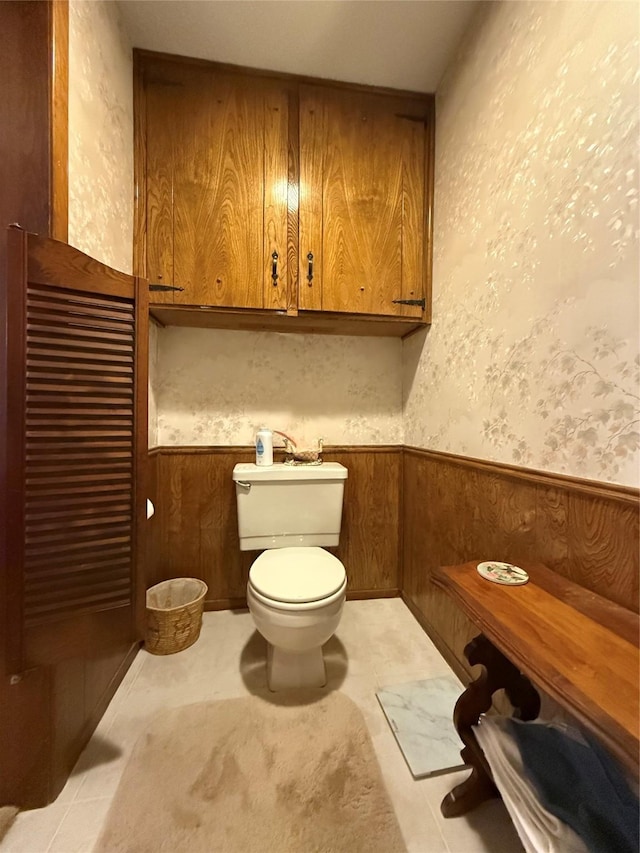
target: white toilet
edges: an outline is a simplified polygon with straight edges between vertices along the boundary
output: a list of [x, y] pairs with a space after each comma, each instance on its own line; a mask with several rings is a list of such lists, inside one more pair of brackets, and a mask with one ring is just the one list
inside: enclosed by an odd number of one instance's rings
[[267, 467], [244, 463], [235, 465], [233, 475], [236, 489], [240, 550], [264, 550], [254, 562], [250, 570], [247, 592], [248, 605], [257, 629], [268, 642], [267, 674], [269, 687], [272, 691], [301, 686], [323, 686], [327, 681], [321, 646], [333, 635], [339, 623], [346, 595], [347, 578], [344, 566], [338, 559], [320, 546], [338, 545], [341, 524], [344, 483], [349, 472], [340, 463], [327, 463], [317, 466], [289, 466], [282, 463]]

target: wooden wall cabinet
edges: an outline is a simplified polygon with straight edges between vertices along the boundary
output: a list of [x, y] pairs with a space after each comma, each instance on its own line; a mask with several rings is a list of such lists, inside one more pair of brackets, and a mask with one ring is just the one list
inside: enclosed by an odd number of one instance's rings
[[144, 92], [146, 111], [146, 271], [151, 284], [174, 286], [182, 290], [153, 292], [153, 301], [179, 304], [253, 308], [286, 309], [288, 116], [288, 92], [274, 81], [226, 72], [207, 65], [172, 63], [151, 63], [144, 68]]
[[425, 154], [427, 146], [428, 103], [423, 99], [396, 98], [388, 95], [316, 86], [302, 86], [300, 94], [300, 271], [299, 308], [304, 309], [423, 318], [424, 306], [406, 304], [425, 300], [427, 271], [425, 245]]
[[[179, 289], [152, 290], [151, 299], [157, 319], [174, 324], [355, 333], [403, 334], [430, 320], [431, 218], [433, 139], [433, 96], [420, 96], [261, 73], [216, 64], [136, 51], [136, 158], [137, 184], [136, 271], [153, 285]], [[399, 322], [370, 324], [367, 331], [366, 318]]]

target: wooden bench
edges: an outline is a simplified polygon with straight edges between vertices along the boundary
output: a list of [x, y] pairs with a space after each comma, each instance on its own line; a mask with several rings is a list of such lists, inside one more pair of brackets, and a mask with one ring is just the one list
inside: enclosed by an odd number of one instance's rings
[[491, 707], [493, 694], [503, 687], [519, 719], [535, 719], [541, 707], [535, 683], [591, 733], [637, 777], [639, 746], [639, 616], [573, 583], [540, 564], [519, 563], [530, 575], [529, 583], [521, 586], [498, 585], [483, 578], [476, 571], [478, 561], [438, 569], [432, 581], [447, 592], [482, 632], [464, 648], [468, 663], [484, 667], [480, 676], [467, 687], [455, 706], [454, 723], [463, 743], [462, 758], [472, 771], [468, 779], [453, 789], [442, 802], [441, 809], [446, 818], [461, 815], [498, 793], [471, 726]]

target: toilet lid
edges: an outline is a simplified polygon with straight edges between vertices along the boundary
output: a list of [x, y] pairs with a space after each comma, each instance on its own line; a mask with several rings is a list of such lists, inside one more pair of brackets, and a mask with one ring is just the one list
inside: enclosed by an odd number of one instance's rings
[[255, 590], [270, 599], [290, 603], [301, 603], [317, 601], [327, 597], [338, 591], [345, 581], [346, 573], [343, 565], [340, 560], [320, 547], [289, 547], [264, 551], [252, 565], [249, 575], [250, 582]]

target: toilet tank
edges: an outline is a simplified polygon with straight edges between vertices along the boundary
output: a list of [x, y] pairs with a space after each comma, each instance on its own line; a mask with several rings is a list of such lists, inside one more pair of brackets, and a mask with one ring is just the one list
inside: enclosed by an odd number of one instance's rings
[[344, 484], [349, 472], [339, 463], [329, 462], [316, 466], [292, 466], [279, 463], [266, 467], [248, 463], [237, 464], [233, 469], [238, 513], [238, 524], [241, 550], [267, 549], [294, 546], [330, 546], [338, 544], [341, 525]]

